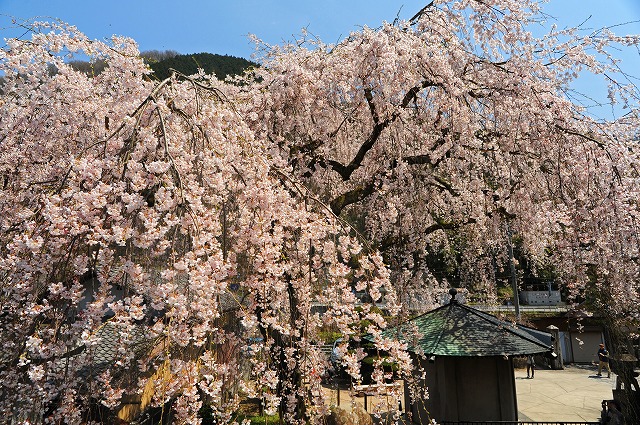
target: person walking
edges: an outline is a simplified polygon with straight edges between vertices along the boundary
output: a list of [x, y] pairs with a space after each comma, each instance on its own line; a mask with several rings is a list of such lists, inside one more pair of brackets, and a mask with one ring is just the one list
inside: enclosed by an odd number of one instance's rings
[[527, 358], [526, 362], [527, 378], [534, 378], [535, 363], [533, 355], [528, 355]]
[[607, 377], [610, 378], [611, 371], [609, 361], [609, 353], [604, 344], [601, 343], [597, 352], [598, 356], [599, 363], [598, 368], [598, 372], [597, 376], [602, 376], [602, 370], [603, 366], [607, 368], [608, 373]]

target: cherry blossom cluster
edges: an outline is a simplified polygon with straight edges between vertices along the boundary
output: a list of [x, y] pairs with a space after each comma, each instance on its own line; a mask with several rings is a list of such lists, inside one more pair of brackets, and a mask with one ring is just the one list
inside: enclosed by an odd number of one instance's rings
[[[362, 332], [354, 324], [369, 319], [371, 330], [385, 326], [385, 319], [365, 301], [363, 306], [353, 292], [354, 281], [378, 303], [396, 304], [385, 265], [374, 250], [365, 250], [357, 234], [293, 178], [278, 158], [272, 158], [270, 141], [256, 137], [225, 93], [224, 84], [208, 76], [175, 76], [158, 84], [152, 82], [132, 40], [115, 39], [109, 44], [89, 40], [72, 26], [36, 24], [39, 31], [29, 40], [11, 40], [1, 59], [4, 73], [0, 173], [2, 180], [0, 230], [3, 236], [0, 263], [2, 279], [2, 353], [0, 410], [4, 417], [75, 423], [99, 420], [91, 413], [106, 407], [117, 413], [129, 398], [148, 411], [169, 406], [176, 422], [197, 423], [200, 407], [206, 402], [221, 420], [231, 421], [241, 395], [253, 391], [265, 401], [265, 407], [292, 416], [297, 405], [309, 405], [307, 420], [327, 413], [319, 386], [326, 367], [317, 345], [317, 331], [330, 325], [348, 337]], [[103, 73], [90, 77], [72, 69], [64, 60], [67, 54], [80, 52], [109, 64]], [[250, 335], [261, 335], [263, 343], [253, 347], [254, 359], [244, 360]], [[331, 307], [323, 317], [311, 309], [318, 302]], [[251, 366], [249, 376], [242, 376], [242, 363]], [[40, 404], [31, 404], [35, 393]]]

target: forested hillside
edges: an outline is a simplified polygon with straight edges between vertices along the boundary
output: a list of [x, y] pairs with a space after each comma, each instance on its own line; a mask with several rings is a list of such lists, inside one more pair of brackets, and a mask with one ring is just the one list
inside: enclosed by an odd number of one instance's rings
[[[147, 64], [154, 72], [153, 77], [162, 80], [169, 76], [170, 69], [174, 69], [186, 75], [194, 75], [201, 67], [207, 74], [214, 73], [219, 79], [223, 79], [229, 75], [238, 75], [248, 68], [257, 66], [257, 64], [242, 58], [232, 56], [207, 53], [187, 54], [180, 54], [173, 50], [162, 51], [152, 50], [143, 52], [140, 54], [144, 59]], [[96, 75], [101, 73], [106, 65], [105, 61], [99, 60], [94, 62], [80, 61], [72, 61], [68, 63], [75, 69], [90, 75]]]
[[169, 70], [174, 69], [184, 74], [189, 75], [196, 74], [199, 68], [203, 69], [207, 74], [214, 73], [219, 79], [223, 79], [229, 75], [238, 75], [248, 68], [256, 66], [257, 64], [242, 58], [232, 56], [207, 53], [178, 55], [155, 62], [149, 62], [149, 66], [153, 69], [155, 77], [161, 80], [169, 76]]

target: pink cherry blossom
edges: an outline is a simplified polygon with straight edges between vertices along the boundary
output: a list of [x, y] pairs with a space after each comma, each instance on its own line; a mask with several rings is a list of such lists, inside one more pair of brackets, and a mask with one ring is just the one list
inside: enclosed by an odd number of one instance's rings
[[[279, 412], [287, 424], [318, 422], [329, 410], [320, 387], [327, 363], [318, 346], [320, 330], [331, 329], [342, 334], [342, 362], [356, 383], [361, 377], [360, 363], [366, 352], [348, 346], [368, 332], [385, 358], [376, 358], [374, 379], [386, 379], [383, 362], [395, 362], [412, 398], [427, 395], [415, 385], [424, 371], [415, 370], [405, 344], [381, 336], [390, 315], [394, 321], [407, 316], [409, 308], [426, 309], [437, 304], [441, 291], [450, 285], [431, 260], [457, 263], [460, 282], [476, 299], [495, 300], [495, 269], [506, 264], [507, 234], [515, 234], [528, 261], [539, 267], [551, 266], [573, 298], [595, 293], [594, 304], [614, 319], [638, 319], [638, 254], [637, 91], [634, 85], [610, 80], [610, 98], [631, 108], [628, 115], [609, 123], [590, 118], [567, 94], [572, 80], [583, 70], [610, 77], [618, 70], [611, 48], [638, 45], [638, 38], [603, 31], [584, 37], [576, 29], [556, 30], [538, 40], [527, 29], [527, 23], [539, 17], [538, 3], [511, 0], [439, 0], [410, 20], [360, 30], [333, 46], [305, 38], [284, 46], [262, 46], [261, 67], [232, 82], [176, 73], [165, 81], [153, 82], [133, 40], [116, 36], [108, 43], [88, 39], [74, 27], [60, 23], [34, 23], [31, 39], [10, 39], [0, 54], [0, 70], [5, 74], [0, 101], [0, 254], [1, 299], [0, 415], [18, 419], [81, 424], [96, 401], [116, 412], [125, 397], [138, 398], [145, 409], [170, 405], [176, 421], [197, 424], [199, 407], [208, 404], [220, 422], [232, 422], [242, 393], [263, 399], [267, 412]], [[66, 52], [79, 52], [109, 65], [99, 75], [87, 76], [65, 63]]]

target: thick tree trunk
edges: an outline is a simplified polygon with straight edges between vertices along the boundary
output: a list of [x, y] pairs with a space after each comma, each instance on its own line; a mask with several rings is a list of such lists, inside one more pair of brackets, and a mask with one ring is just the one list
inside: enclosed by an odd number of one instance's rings
[[[264, 326], [262, 320], [262, 312], [258, 311], [258, 319], [261, 333], [266, 342], [270, 337], [274, 342], [270, 349], [270, 355], [273, 367], [277, 370], [279, 379], [277, 392], [281, 399], [279, 409], [281, 423], [289, 423], [283, 419], [288, 416], [293, 423], [306, 423], [309, 419], [307, 412], [304, 394], [304, 386], [302, 368], [303, 357], [297, 353], [294, 359], [288, 358], [286, 348], [292, 348], [299, 351], [301, 336], [292, 334], [287, 335], [269, 326]], [[298, 329], [298, 320], [302, 317], [299, 308], [299, 299], [288, 275], [284, 277], [287, 279], [287, 295], [289, 300], [291, 329]], [[293, 405], [288, 401], [294, 400]]]

